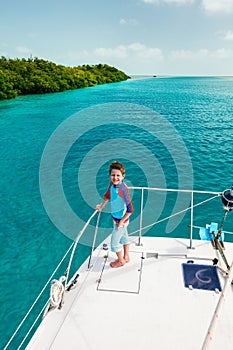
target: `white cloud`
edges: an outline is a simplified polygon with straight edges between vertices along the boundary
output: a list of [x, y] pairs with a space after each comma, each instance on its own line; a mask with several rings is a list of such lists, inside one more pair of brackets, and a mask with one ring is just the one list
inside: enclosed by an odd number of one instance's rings
[[141, 0], [145, 3], [152, 4], [159, 4], [160, 0]]
[[21, 54], [29, 54], [33, 51], [32, 50], [24, 46], [18, 46], [17, 48], [16, 46], [16, 51]]
[[232, 41], [233, 39], [233, 31], [229, 30], [228, 31], [224, 33], [223, 39], [225, 40]]
[[224, 59], [232, 59], [233, 57], [233, 49], [232, 49], [221, 48], [217, 50], [212, 53], [213, 56], [217, 58]]
[[202, 5], [204, 9], [208, 12], [213, 13], [223, 12], [224, 13], [233, 13], [233, 0], [202, 0]]
[[68, 65], [75, 66], [85, 64], [92, 64], [103, 63], [108, 64], [126, 72], [128, 74], [154, 74], [159, 71], [159, 67], [162, 67], [164, 63], [164, 58], [162, 50], [156, 47], [149, 47], [139, 42], [135, 42], [127, 45], [119, 45], [115, 47], [99, 47], [92, 50], [72, 51], [66, 52], [65, 56], [61, 57], [59, 61], [61, 63], [65, 61]]
[[[233, 0], [200, 0], [201, 5], [204, 9], [207, 12], [212, 13], [216, 13], [220, 12], [228, 14], [229, 13], [233, 13]], [[196, 0], [143, 0], [141, 1], [147, 4], [157, 4], [157, 5], [165, 3], [168, 4], [174, 4], [181, 5], [194, 3], [198, 3], [200, 1]]]
[[[69, 60], [71, 65], [106, 63], [116, 67], [124, 71], [128, 74], [175, 75], [232, 75], [233, 48], [221, 48], [214, 50], [203, 48], [199, 50], [175, 50], [166, 52], [166, 54], [159, 48], [153, 47], [149, 47], [139, 42], [135, 42], [128, 45], [121, 45], [114, 47], [101, 47], [94, 50], [77, 52], [73, 52], [69, 54]], [[64, 59], [67, 63], [67, 53]]]
[[[205, 48], [200, 50], [179, 50], [170, 52], [165, 59], [166, 64], [165, 69], [166, 67], [165, 74], [178, 75], [220, 75], [218, 76], [227, 75], [232, 75], [233, 70], [232, 69], [233, 49], [220, 48], [215, 50], [210, 50]], [[169, 67], [171, 68], [169, 72]]]
[[98, 48], [94, 50], [94, 55], [98, 57], [105, 58], [119, 58], [123, 59], [132, 57], [134, 58], [138, 58], [146, 60], [152, 59], [161, 60], [163, 59], [163, 55], [161, 50], [159, 48], [153, 47], [147, 47], [144, 45], [140, 43], [133, 43], [129, 45], [120, 45], [115, 48]]
[[121, 20], [120, 18], [120, 24], [123, 25], [127, 24], [127, 21], [126, 20], [122, 18]]
[[135, 19], [129, 19], [121, 18], [119, 22], [121, 26], [122, 25], [125, 25], [134, 26], [138, 25], [138, 21]]
[[159, 48], [153, 47], [146, 47], [145, 45], [138, 43], [134, 43], [130, 45], [129, 44], [128, 48], [131, 53], [135, 54], [139, 57], [145, 59], [154, 59], [161, 60], [163, 59], [163, 55], [161, 50]]
[[181, 4], [181, 5], [183, 4], [192, 3], [195, 1], [193, 0], [141, 0], [145, 3], [152, 4], [156, 4], [165, 3], [170, 4], [174, 3], [177, 4]]
[[115, 57], [113, 58], [119, 58], [123, 59], [127, 57], [128, 55], [127, 51], [127, 47], [123, 45], [120, 45], [115, 48], [96, 48], [94, 51], [94, 55], [98, 57], [110, 59], [109, 58]]
[[202, 49], [197, 51], [185, 50], [175, 50], [171, 52], [171, 58], [174, 59], [185, 59], [202, 58], [208, 56], [209, 52], [207, 49]]
[[233, 58], [233, 49], [220, 48], [220, 49], [215, 50], [211, 51], [207, 49], [203, 49], [195, 51], [187, 50], [182, 50], [172, 51], [170, 55], [172, 59], [177, 60], [189, 59], [190, 60], [198, 60], [206, 58], [218, 58], [224, 59]]

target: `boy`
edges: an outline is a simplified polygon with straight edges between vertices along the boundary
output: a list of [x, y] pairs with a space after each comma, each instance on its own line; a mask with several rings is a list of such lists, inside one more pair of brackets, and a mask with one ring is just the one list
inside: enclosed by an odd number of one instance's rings
[[[126, 185], [123, 181], [125, 176], [125, 169], [123, 164], [116, 161], [111, 164], [109, 168], [110, 178], [111, 181], [108, 189], [105, 195], [102, 203], [96, 206], [96, 210], [101, 211], [105, 205], [107, 201], [111, 201], [111, 212], [114, 224], [111, 239], [111, 250], [116, 253], [117, 257], [118, 258], [114, 261], [109, 264], [113, 268], [117, 268], [122, 266], [129, 261], [129, 239], [128, 235], [127, 228], [129, 221], [129, 217], [133, 212], [133, 208], [128, 189]], [[123, 250], [124, 254], [122, 254], [122, 244], [123, 246]]]

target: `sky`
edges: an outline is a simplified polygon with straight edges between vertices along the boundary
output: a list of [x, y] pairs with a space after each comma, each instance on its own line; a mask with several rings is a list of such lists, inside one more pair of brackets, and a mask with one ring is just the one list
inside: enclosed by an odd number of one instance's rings
[[38, 57], [67, 66], [104, 63], [114, 66], [129, 75], [210, 75], [233, 76], [233, 0], [38, 0], [0, 0], [0, 55], [10, 58], [21, 58]]

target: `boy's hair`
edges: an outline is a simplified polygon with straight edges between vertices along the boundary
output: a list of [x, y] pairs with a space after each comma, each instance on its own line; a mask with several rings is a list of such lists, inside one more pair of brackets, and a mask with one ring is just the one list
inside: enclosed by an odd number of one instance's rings
[[111, 175], [111, 172], [113, 169], [120, 170], [123, 176], [124, 174], [125, 176], [125, 168], [123, 164], [117, 161], [115, 161], [111, 163], [109, 167], [109, 172]]

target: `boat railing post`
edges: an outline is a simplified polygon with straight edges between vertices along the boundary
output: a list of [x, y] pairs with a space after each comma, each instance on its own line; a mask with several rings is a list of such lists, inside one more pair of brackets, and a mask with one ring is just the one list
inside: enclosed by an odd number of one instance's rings
[[194, 193], [195, 192], [191, 191], [191, 201], [190, 216], [190, 244], [189, 249], [190, 249], [194, 248], [192, 246], [193, 230], [193, 213], [194, 197]]
[[141, 198], [140, 213], [139, 229], [138, 245], [139, 246], [143, 244], [141, 244], [142, 230], [142, 224], [143, 212], [144, 196], [144, 190], [142, 187], [141, 192]]
[[100, 217], [101, 211], [98, 214], [98, 215], [96, 223], [94, 235], [93, 240], [91, 251], [88, 264], [88, 268], [89, 270], [91, 266], [91, 262], [93, 253], [95, 246], [97, 234], [98, 230]]
[[77, 245], [80, 239], [85, 231], [87, 227], [90, 223], [93, 217], [96, 215], [97, 211], [96, 209], [91, 216], [89, 218], [85, 224], [82, 229], [78, 234], [75, 240], [69, 261], [68, 266], [66, 271], [66, 275], [65, 288], [67, 287], [67, 283], [69, 282], [69, 275], [71, 267], [72, 262]]

